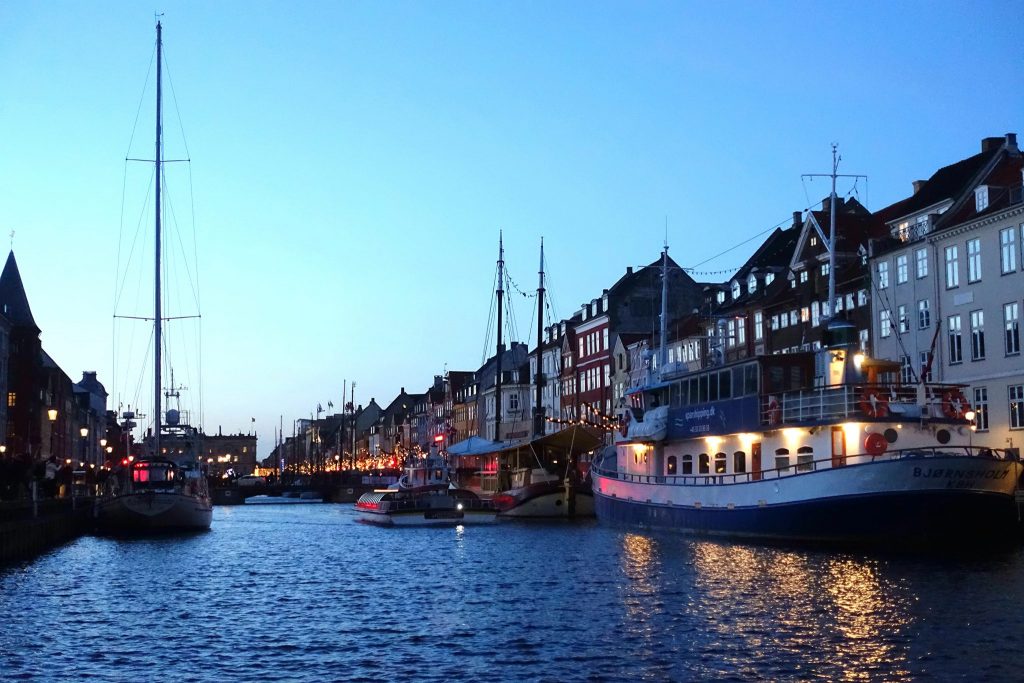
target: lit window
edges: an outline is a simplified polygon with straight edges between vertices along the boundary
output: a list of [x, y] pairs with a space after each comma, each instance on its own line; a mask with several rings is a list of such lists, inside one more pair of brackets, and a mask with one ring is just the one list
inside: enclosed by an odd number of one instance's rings
[[1010, 429], [1019, 429], [1024, 428], [1024, 384], [1008, 386], [1009, 410]]
[[715, 455], [715, 474], [725, 474], [727, 470], [726, 469], [727, 457], [725, 453], [720, 452]]
[[8, 392], [8, 399], [7, 403], [8, 407], [16, 407], [16, 392]]

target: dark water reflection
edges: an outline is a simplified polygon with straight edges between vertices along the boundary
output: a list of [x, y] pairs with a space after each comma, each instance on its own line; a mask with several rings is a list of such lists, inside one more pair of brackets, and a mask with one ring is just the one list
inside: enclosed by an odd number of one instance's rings
[[760, 547], [631, 533], [594, 525], [515, 524], [461, 529], [383, 529], [356, 524], [347, 507], [295, 505], [216, 508], [213, 532], [184, 538], [141, 540], [85, 538], [27, 564], [0, 570], [0, 680], [65, 680], [87, 675], [96, 680], [275, 681], [370, 680], [660, 680], [729, 679], [901, 680], [927, 678], [1013, 680], [1020, 676], [1016, 658], [1023, 642], [1024, 553], [1018, 551], [982, 558], [915, 558]]

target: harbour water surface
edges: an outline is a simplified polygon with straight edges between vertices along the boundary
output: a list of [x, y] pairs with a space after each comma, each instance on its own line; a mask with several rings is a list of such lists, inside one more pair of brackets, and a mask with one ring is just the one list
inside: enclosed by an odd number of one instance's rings
[[0, 569], [0, 678], [7, 680], [65, 680], [86, 676], [94, 680], [271, 681], [385, 680], [642, 680], [919, 679], [1020, 680], [1024, 628], [1024, 553], [1020, 549], [982, 557], [915, 557], [763, 547], [662, 535], [644, 535], [583, 522], [574, 524], [517, 524], [447, 529], [387, 529], [358, 524], [347, 505], [217, 507], [212, 532], [187, 537], [135, 540], [86, 537], [27, 563]]

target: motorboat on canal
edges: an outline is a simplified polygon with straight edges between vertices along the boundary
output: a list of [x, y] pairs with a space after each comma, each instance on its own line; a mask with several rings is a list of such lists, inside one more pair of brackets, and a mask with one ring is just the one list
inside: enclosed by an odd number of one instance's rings
[[482, 498], [470, 490], [457, 488], [451, 483], [447, 464], [442, 456], [433, 450], [424, 458], [411, 457], [403, 474], [396, 483], [388, 487], [363, 494], [354, 505], [361, 521], [390, 526], [447, 526], [495, 523], [497, 511], [492, 501]]

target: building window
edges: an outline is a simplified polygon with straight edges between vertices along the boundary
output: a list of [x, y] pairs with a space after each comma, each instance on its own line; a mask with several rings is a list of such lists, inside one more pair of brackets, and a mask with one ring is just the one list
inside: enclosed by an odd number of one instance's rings
[[891, 321], [891, 312], [887, 309], [880, 310], [880, 335], [882, 338], [886, 338], [890, 336], [892, 328]]
[[780, 325], [779, 324], [779, 315], [772, 315], [770, 322], [770, 329], [774, 331], [779, 329]]
[[916, 277], [919, 279], [925, 278], [928, 274], [928, 256], [926, 248], [922, 248], [915, 251], [916, 268]]
[[960, 315], [949, 316], [947, 327], [949, 354], [949, 362], [952, 364], [963, 362], [962, 346], [962, 328]]
[[1016, 236], [1015, 229], [1011, 227], [1000, 231], [1000, 244], [1001, 250], [1000, 254], [1001, 266], [1001, 273], [1006, 274], [1016, 271], [1016, 247], [1015, 240]]
[[515, 411], [519, 410], [520, 403], [519, 400], [519, 395], [516, 393], [511, 393], [508, 398], [508, 407], [510, 411]]
[[905, 384], [910, 384], [913, 380], [913, 368], [910, 356], [906, 355], [900, 355], [900, 374], [901, 382]]
[[799, 274], [799, 282], [802, 284], [808, 282], [808, 271], [806, 270], [801, 270]]
[[733, 281], [731, 286], [732, 296], [734, 300], [739, 298], [741, 294], [741, 284], [737, 281]]
[[813, 326], [818, 326], [820, 322], [819, 303], [816, 301], [811, 303], [811, 321]]
[[1008, 386], [1009, 410], [1009, 420], [1011, 429], [1019, 429], [1024, 428], [1024, 384]]
[[741, 317], [736, 319], [736, 327], [737, 337], [736, 341], [737, 345], [745, 345], [745, 318]]
[[989, 426], [988, 400], [986, 387], [975, 387], [973, 391], [974, 397], [972, 408], [975, 413], [975, 419], [974, 421], [977, 431], [984, 432], [988, 431]]
[[799, 321], [799, 312], [796, 310], [791, 310], [789, 316], [789, 325], [793, 326], [797, 325]]
[[810, 316], [809, 307], [803, 306], [800, 310], [800, 322], [807, 322], [810, 320]]
[[1005, 349], [1006, 355], [1015, 355], [1020, 353], [1019, 312], [1017, 301], [1004, 305]]
[[822, 264], [820, 270], [821, 276], [826, 277], [830, 274], [830, 264], [826, 262]]
[[946, 289], [958, 287], [959, 283], [958, 262], [958, 247], [954, 245], [945, 248], [946, 276]]
[[896, 257], [896, 284], [902, 284], [908, 282], [908, 255], [903, 254]]
[[889, 285], [889, 276], [888, 261], [877, 263], [878, 283], [878, 289], [886, 289]]
[[[857, 306], [863, 306], [867, 305], [868, 301], [868, 293], [866, 289], [858, 290], [857, 297]], [[848, 304], [847, 309], [852, 309], [853, 307], [852, 301], [848, 300]], [[853, 295], [847, 295], [851, 297]]]
[[751, 274], [748, 279], [747, 283], [747, 287], [748, 293], [752, 294], [756, 291], [757, 287], [757, 280], [755, 275]]
[[721, 304], [724, 303], [725, 299], [725, 292], [723, 291], [718, 291], [716, 297], [717, 303]]
[[972, 360], [977, 360], [984, 359], [985, 355], [984, 324], [982, 309], [970, 312], [971, 338], [971, 356]]
[[768, 273], [765, 277], [765, 285], [766, 287], [771, 284], [774, 280], [775, 278], [775, 274], [773, 273]]
[[984, 211], [989, 206], [989, 197], [988, 186], [982, 185], [975, 188], [976, 210], [978, 212]]
[[732, 347], [736, 345], [735, 322], [732, 318], [727, 321], [727, 337], [726, 342], [728, 347]]
[[763, 311], [755, 311], [754, 316], [754, 325], [755, 341], [761, 341], [763, 338]]
[[16, 392], [9, 392], [7, 402], [8, 407], [16, 407]]
[[907, 316], [906, 306], [902, 304], [898, 306], [898, 323], [899, 331], [901, 334], [909, 331], [909, 320]]
[[919, 324], [919, 329], [927, 329], [930, 325], [930, 308], [928, 299], [918, 300]]
[[976, 238], [967, 241], [968, 275], [968, 282], [973, 283], [981, 280], [981, 265], [980, 242], [980, 238]]

